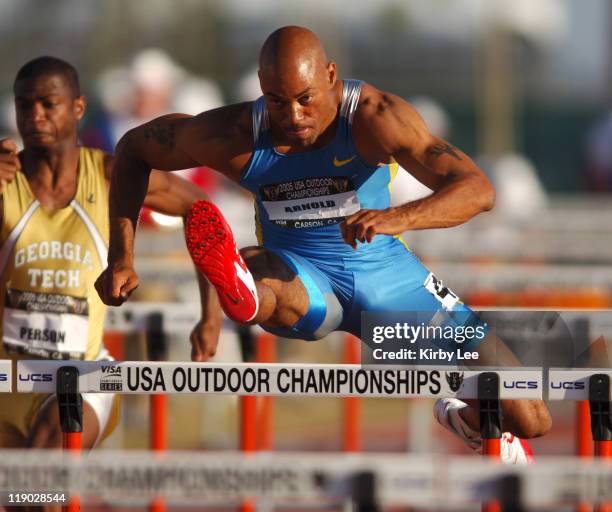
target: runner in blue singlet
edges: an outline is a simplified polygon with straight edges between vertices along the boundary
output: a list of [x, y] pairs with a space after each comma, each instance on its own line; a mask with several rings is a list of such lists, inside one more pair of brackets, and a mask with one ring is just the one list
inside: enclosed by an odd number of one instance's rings
[[338, 223], [363, 208], [381, 210], [389, 208], [392, 183], [398, 168], [397, 162], [372, 165], [363, 160], [353, 142], [352, 121], [359, 104], [363, 82], [354, 80], [344, 80], [336, 132], [330, 143], [314, 151], [284, 154], [275, 149], [269, 127], [268, 110], [263, 96], [254, 102], [252, 110], [254, 137], [254, 153], [239, 182], [256, 196], [259, 244], [275, 253], [298, 275], [307, 290], [310, 306], [306, 315], [290, 328], [266, 328], [280, 336], [303, 339], [319, 339], [334, 330], [348, 331], [360, 337], [361, 312], [454, 310], [467, 308], [424, 267], [409, 249], [400, 236], [377, 236], [369, 243], [359, 243], [356, 251], [344, 241]]
[[[129, 131], [118, 145], [111, 189], [111, 240], [108, 269], [99, 277], [96, 287], [106, 304], [121, 305], [138, 283], [133, 263], [133, 242], [136, 223], [150, 169], [176, 169], [208, 165], [255, 194], [260, 246], [237, 250], [229, 227], [213, 203], [202, 202], [192, 209], [187, 225], [188, 247], [196, 265], [214, 285], [225, 313], [238, 322], [259, 324], [269, 331], [294, 337], [313, 340], [337, 329], [360, 335], [360, 313], [397, 311], [470, 312], [467, 308], [418, 261], [398, 236], [404, 231], [455, 226], [494, 206], [494, 190], [484, 174], [465, 153], [431, 134], [416, 111], [403, 99], [359, 81], [337, 79], [335, 63], [330, 61], [316, 35], [301, 27], [284, 27], [268, 37], [261, 50], [259, 75], [263, 96], [257, 101], [226, 106], [194, 117], [177, 114], [162, 117]], [[504, 401], [505, 426], [515, 434], [532, 438], [550, 429], [550, 416], [543, 401]], [[398, 164], [434, 191], [429, 197], [391, 208], [390, 189]], [[447, 424], [461, 436], [478, 423], [477, 407], [463, 404], [461, 414]], [[468, 437], [474, 447], [481, 446], [476, 429], [474, 437]], [[450, 418], [447, 407], [442, 415]]]

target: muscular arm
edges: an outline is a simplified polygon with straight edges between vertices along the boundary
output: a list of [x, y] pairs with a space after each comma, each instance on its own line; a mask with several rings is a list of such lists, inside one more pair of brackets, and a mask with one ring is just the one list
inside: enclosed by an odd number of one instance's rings
[[366, 97], [355, 118], [354, 135], [357, 148], [364, 159], [371, 163], [396, 161], [424, 184], [434, 191], [430, 196], [382, 211], [363, 210], [347, 218], [343, 231], [346, 241], [355, 247], [355, 239], [370, 242], [377, 232], [394, 235], [410, 230], [451, 227], [465, 222], [477, 214], [493, 207], [495, 194], [491, 184], [484, 174], [467, 155], [447, 142], [430, 134], [424, 122], [415, 110], [401, 98], [381, 92], [366, 85]]
[[193, 118], [180, 116], [165, 116], [165, 117], [129, 131], [118, 143], [110, 174], [110, 233], [109, 264], [116, 263], [133, 266], [133, 248], [136, 224], [140, 210], [146, 200], [151, 169], [180, 169], [198, 166], [199, 162], [176, 148], [177, 131], [188, 131]]
[[[208, 198], [201, 188], [175, 174], [157, 170], [151, 170], [149, 176], [146, 190], [143, 205], [161, 213], [172, 216], [178, 216], [185, 217], [194, 201]], [[109, 182], [112, 180], [114, 158], [110, 155], [106, 155], [105, 162], [105, 169], [106, 177]]]
[[[148, 170], [148, 183], [146, 183], [146, 194], [143, 201], [144, 205], [164, 214], [183, 217], [185, 219], [193, 203], [201, 199], [207, 199], [206, 194], [194, 184], [174, 174], [157, 170]], [[203, 361], [215, 353], [222, 321], [221, 311], [215, 290], [201, 273], [196, 269], [200, 294], [200, 302], [202, 309], [201, 319], [194, 328], [190, 336], [193, 359]], [[129, 220], [124, 230], [115, 235], [115, 240], [121, 242], [129, 247], [121, 259], [113, 260], [109, 257], [109, 266], [118, 272], [126, 272], [128, 285], [133, 289], [138, 285], [138, 279], [132, 269], [133, 261], [132, 245], [134, 236], [133, 226]], [[113, 163], [113, 158], [108, 154], [105, 163], [105, 167], [107, 179], [112, 180], [116, 167]], [[110, 296], [103, 297], [107, 302], [116, 295], [113, 285]], [[111, 219], [113, 215], [111, 206]]]
[[406, 229], [419, 229], [451, 227], [465, 222], [480, 212], [490, 210], [493, 206], [495, 193], [492, 186], [484, 174], [467, 155], [444, 140], [431, 135], [418, 113], [407, 103], [395, 96], [381, 100], [389, 107], [379, 116], [380, 140], [381, 146], [403, 167], [408, 170], [420, 181], [431, 188], [434, 192], [431, 196], [400, 206], [398, 212]]
[[206, 165], [218, 170], [234, 181], [239, 181], [242, 169], [248, 160], [252, 147], [252, 136], [250, 130], [250, 103], [229, 106], [203, 113], [195, 117], [178, 114], [164, 116], [129, 131], [117, 145], [110, 194], [111, 218], [111, 236], [108, 262], [121, 260], [132, 265], [134, 232], [139, 211], [145, 199], [149, 175], [152, 168], [164, 171], [188, 168]]

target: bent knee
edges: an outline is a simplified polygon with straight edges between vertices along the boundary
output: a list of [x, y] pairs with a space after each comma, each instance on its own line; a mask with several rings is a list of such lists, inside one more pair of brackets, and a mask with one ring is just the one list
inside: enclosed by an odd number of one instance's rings
[[265, 270], [269, 264], [266, 250], [261, 247], [255, 246], [252, 246], [240, 249], [240, 253], [250, 271], [256, 280], [259, 280], [261, 275], [265, 273]]
[[282, 281], [290, 281], [295, 278], [295, 274], [280, 256], [269, 250], [259, 246], [250, 246], [240, 250], [241, 255], [253, 276], [256, 281], [263, 281], [266, 279], [272, 279]]
[[259, 246], [249, 246], [247, 247], [241, 248], [239, 251], [244, 260], [246, 261], [257, 256], [257, 255], [261, 253], [266, 250], [263, 247]]

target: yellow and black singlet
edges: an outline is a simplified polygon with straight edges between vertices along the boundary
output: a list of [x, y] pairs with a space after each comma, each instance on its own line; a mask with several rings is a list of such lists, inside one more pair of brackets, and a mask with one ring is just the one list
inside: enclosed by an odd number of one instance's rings
[[106, 266], [109, 230], [108, 211], [108, 194], [104, 170], [104, 152], [82, 147], [80, 151], [76, 195], [65, 208], [49, 209], [41, 205], [34, 195], [23, 172], [19, 172], [3, 193], [3, 222], [0, 233], [0, 282], [2, 286], [0, 305], [2, 312], [2, 346], [0, 356], [27, 356], [56, 359], [95, 359], [100, 351], [105, 309], [94, 288], [95, 279]]

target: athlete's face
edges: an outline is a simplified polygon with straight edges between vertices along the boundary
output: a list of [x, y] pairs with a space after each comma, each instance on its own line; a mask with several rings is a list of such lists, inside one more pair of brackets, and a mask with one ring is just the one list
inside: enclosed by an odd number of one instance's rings
[[85, 108], [85, 101], [82, 96], [75, 98], [71, 89], [61, 75], [43, 75], [35, 78], [18, 80], [15, 85], [15, 98], [17, 125], [25, 147], [42, 148], [52, 148], [74, 139], [76, 135], [77, 124], [84, 114]]
[[333, 91], [336, 79], [335, 64], [331, 63], [326, 67], [316, 66], [307, 60], [292, 67], [288, 70], [260, 70], [260, 82], [266, 101], [271, 122], [288, 144], [305, 147], [314, 143], [335, 117], [337, 107]]

